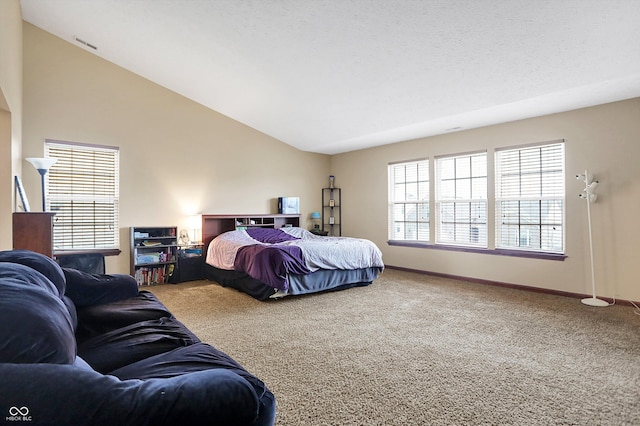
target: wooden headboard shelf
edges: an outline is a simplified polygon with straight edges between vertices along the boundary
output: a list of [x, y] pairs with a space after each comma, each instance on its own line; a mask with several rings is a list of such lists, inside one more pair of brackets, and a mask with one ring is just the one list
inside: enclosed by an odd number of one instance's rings
[[258, 214], [238, 215], [216, 214], [207, 214], [202, 216], [202, 239], [205, 249], [211, 240], [222, 233], [233, 230], [240, 229], [245, 229], [253, 227], [272, 228], [280, 228], [288, 226], [298, 227], [300, 224], [300, 214]]

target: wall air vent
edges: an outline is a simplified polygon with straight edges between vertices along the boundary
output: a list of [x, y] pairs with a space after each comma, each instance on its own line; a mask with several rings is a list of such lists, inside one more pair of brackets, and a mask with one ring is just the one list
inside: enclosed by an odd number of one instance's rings
[[75, 41], [85, 46], [94, 50], [98, 50], [96, 46], [85, 41], [81, 39], [76, 36], [73, 37]]

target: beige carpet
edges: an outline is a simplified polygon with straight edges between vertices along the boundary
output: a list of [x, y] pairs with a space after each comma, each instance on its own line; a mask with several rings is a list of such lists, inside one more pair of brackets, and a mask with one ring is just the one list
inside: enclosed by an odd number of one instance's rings
[[276, 425], [640, 425], [640, 318], [630, 306], [586, 307], [576, 299], [470, 283], [387, 269], [370, 287], [263, 302], [208, 281], [149, 287], [183, 323], [204, 341], [222, 349], [263, 380], [276, 396], [278, 407]]

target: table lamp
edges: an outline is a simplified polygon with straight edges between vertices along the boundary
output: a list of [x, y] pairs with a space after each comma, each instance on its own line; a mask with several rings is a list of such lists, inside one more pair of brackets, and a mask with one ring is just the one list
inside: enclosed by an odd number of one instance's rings
[[313, 230], [317, 230], [316, 231], [320, 229], [320, 222], [321, 216], [320, 212], [312, 212], [310, 216], [312, 222], [313, 228]]

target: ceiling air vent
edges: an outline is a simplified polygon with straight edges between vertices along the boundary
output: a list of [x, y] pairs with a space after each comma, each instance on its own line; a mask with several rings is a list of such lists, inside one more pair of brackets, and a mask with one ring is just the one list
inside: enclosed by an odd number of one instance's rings
[[98, 50], [96, 46], [85, 41], [81, 39], [76, 36], [73, 36], [74, 40], [79, 43], [94, 50]]

